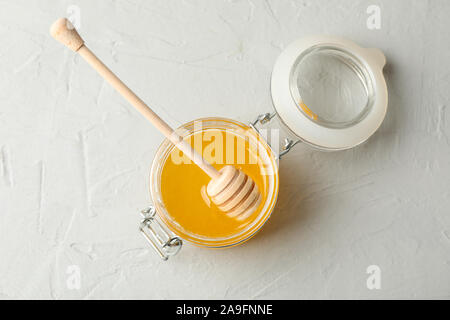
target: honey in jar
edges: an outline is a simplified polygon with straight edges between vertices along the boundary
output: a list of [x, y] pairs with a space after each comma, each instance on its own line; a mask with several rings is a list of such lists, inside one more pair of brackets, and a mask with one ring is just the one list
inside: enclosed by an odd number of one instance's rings
[[266, 156], [272, 153], [267, 146], [253, 136], [248, 128], [236, 128], [232, 130], [210, 126], [186, 135], [185, 139], [210, 163], [218, 170], [227, 165], [232, 165], [241, 170], [255, 182], [261, 193], [262, 200], [258, 208], [250, 215], [244, 218], [236, 217], [230, 217], [211, 202], [206, 193], [206, 187], [210, 179], [205, 173], [177, 148], [173, 147], [165, 155], [160, 173], [158, 186], [161, 200], [168, 217], [162, 217], [170, 228], [184, 239], [195, 239], [194, 243], [202, 245], [201, 239], [211, 240], [217, 244], [226, 239], [245, 240], [255, 231], [259, 228], [259, 222], [264, 222], [268, 217], [268, 207], [274, 206], [274, 186], [274, 175], [278, 176], [274, 167], [273, 158]]

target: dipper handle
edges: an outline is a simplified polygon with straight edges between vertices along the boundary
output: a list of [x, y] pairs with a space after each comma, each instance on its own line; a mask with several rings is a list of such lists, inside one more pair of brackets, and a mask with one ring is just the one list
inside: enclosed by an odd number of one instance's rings
[[133, 106], [139, 112], [148, 120], [166, 137], [197, 165], [214, 180], [220, 177], [220, 173], [199, 154], [180, 136], [165, 122], [128, 87], [84, 44], [84, 41], [70, 22], [65, 18], [60, 18], [50, 27], [50, 33], [54, 38], [74, 51], [79, 53], [85, 60]]
[[56, 21], [51, 27], [50, 32], [53, 37], [74, 51], [79, 53], [90, 65], [148, 120], [197, 165], [207, 174], [212, 178], [207, 188], [207, 192], [215, 204], [230, 217], [240, 219], [245, 219], [255, 212], [263, 199], [255, 182], [241, 171], [231, 166], [227, 166], [218, 171], [199, 154], [148, 106], [130, 89], [92, 52], [86, 46], [83, 40], [70, 22], [67, 19], [63, 18]]

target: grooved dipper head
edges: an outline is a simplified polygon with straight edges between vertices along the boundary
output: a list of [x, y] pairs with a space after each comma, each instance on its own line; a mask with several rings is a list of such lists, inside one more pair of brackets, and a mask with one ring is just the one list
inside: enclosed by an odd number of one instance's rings
[[220, 170], [221, 174], [219, 178], [210, 181], [207, 187], [207, 193], [211, 199], [218, 208], [226, 213], [230, 217], [242, 220], [248, 217], [255, 212], [261, 202], [262, 197], [256, 183], [251, 178], [241, 171], [231, 166], [227, 166]]

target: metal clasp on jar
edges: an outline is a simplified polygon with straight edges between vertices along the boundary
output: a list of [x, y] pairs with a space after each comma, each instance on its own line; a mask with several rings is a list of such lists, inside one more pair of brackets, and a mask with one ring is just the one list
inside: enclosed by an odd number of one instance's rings
[[157, 252], [163, 260], [168, 260], [169, 257], [174, 255], [178, 253], [182, 246], [182, 240], [166, 229], [157, 219], [156, 210], [153, 206], [149, 206], [149, 207], [141, 211], [143, 218], [139, 226], [139, 230], [145, 238]]
[[[267, 143], [271, 146], [273, 151], [277, 154], [277, 158], [280, 159], [285, 155], [296, 145], [302, 141], [300, 139], [296, 139], [289, 137], [284, 138], [281, 146], [275, 148], [273, 141], [268, 141], [267, 137], [264, 137], [264, 135], [261, 135], [261, 129], [258, 129], [257, 125], [265, 125], [271, 122], [273, 118], [277, 116], [276, 112], [271, 113], [267, 113], [258, 115], [258, 116], [254, 121], [249, 124], [251, 128], [258, 132]], [[281, 130], [280, 127], [276, 129]]]

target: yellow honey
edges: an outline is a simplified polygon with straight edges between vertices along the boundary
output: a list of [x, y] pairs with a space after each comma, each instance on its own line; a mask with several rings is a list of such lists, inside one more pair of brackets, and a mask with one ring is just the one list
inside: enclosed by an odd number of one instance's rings
[[229, 217], [209, 200], [205, 188], [210, 179], [199, 167], [194, 164], [175, 147], [166, 159], [161, 174], [161, 195], [164, 205], [172, 220], [186, 233], [207, 238], [225, 238], [237, 234], [252, 222], [260, 214], [268, 195], [269, 177], [266, 166], [258, 154], [258, 147], [253, 144], [243, 135], [219, 129], [207, 129], [193, 134], [186, 138], [199, 153], [218, 170], [227, 165], [231, 164], [244, 172], [257, 184], [262, 196], [261, 204], [255, 212], [247, 218], [243, 220]]

